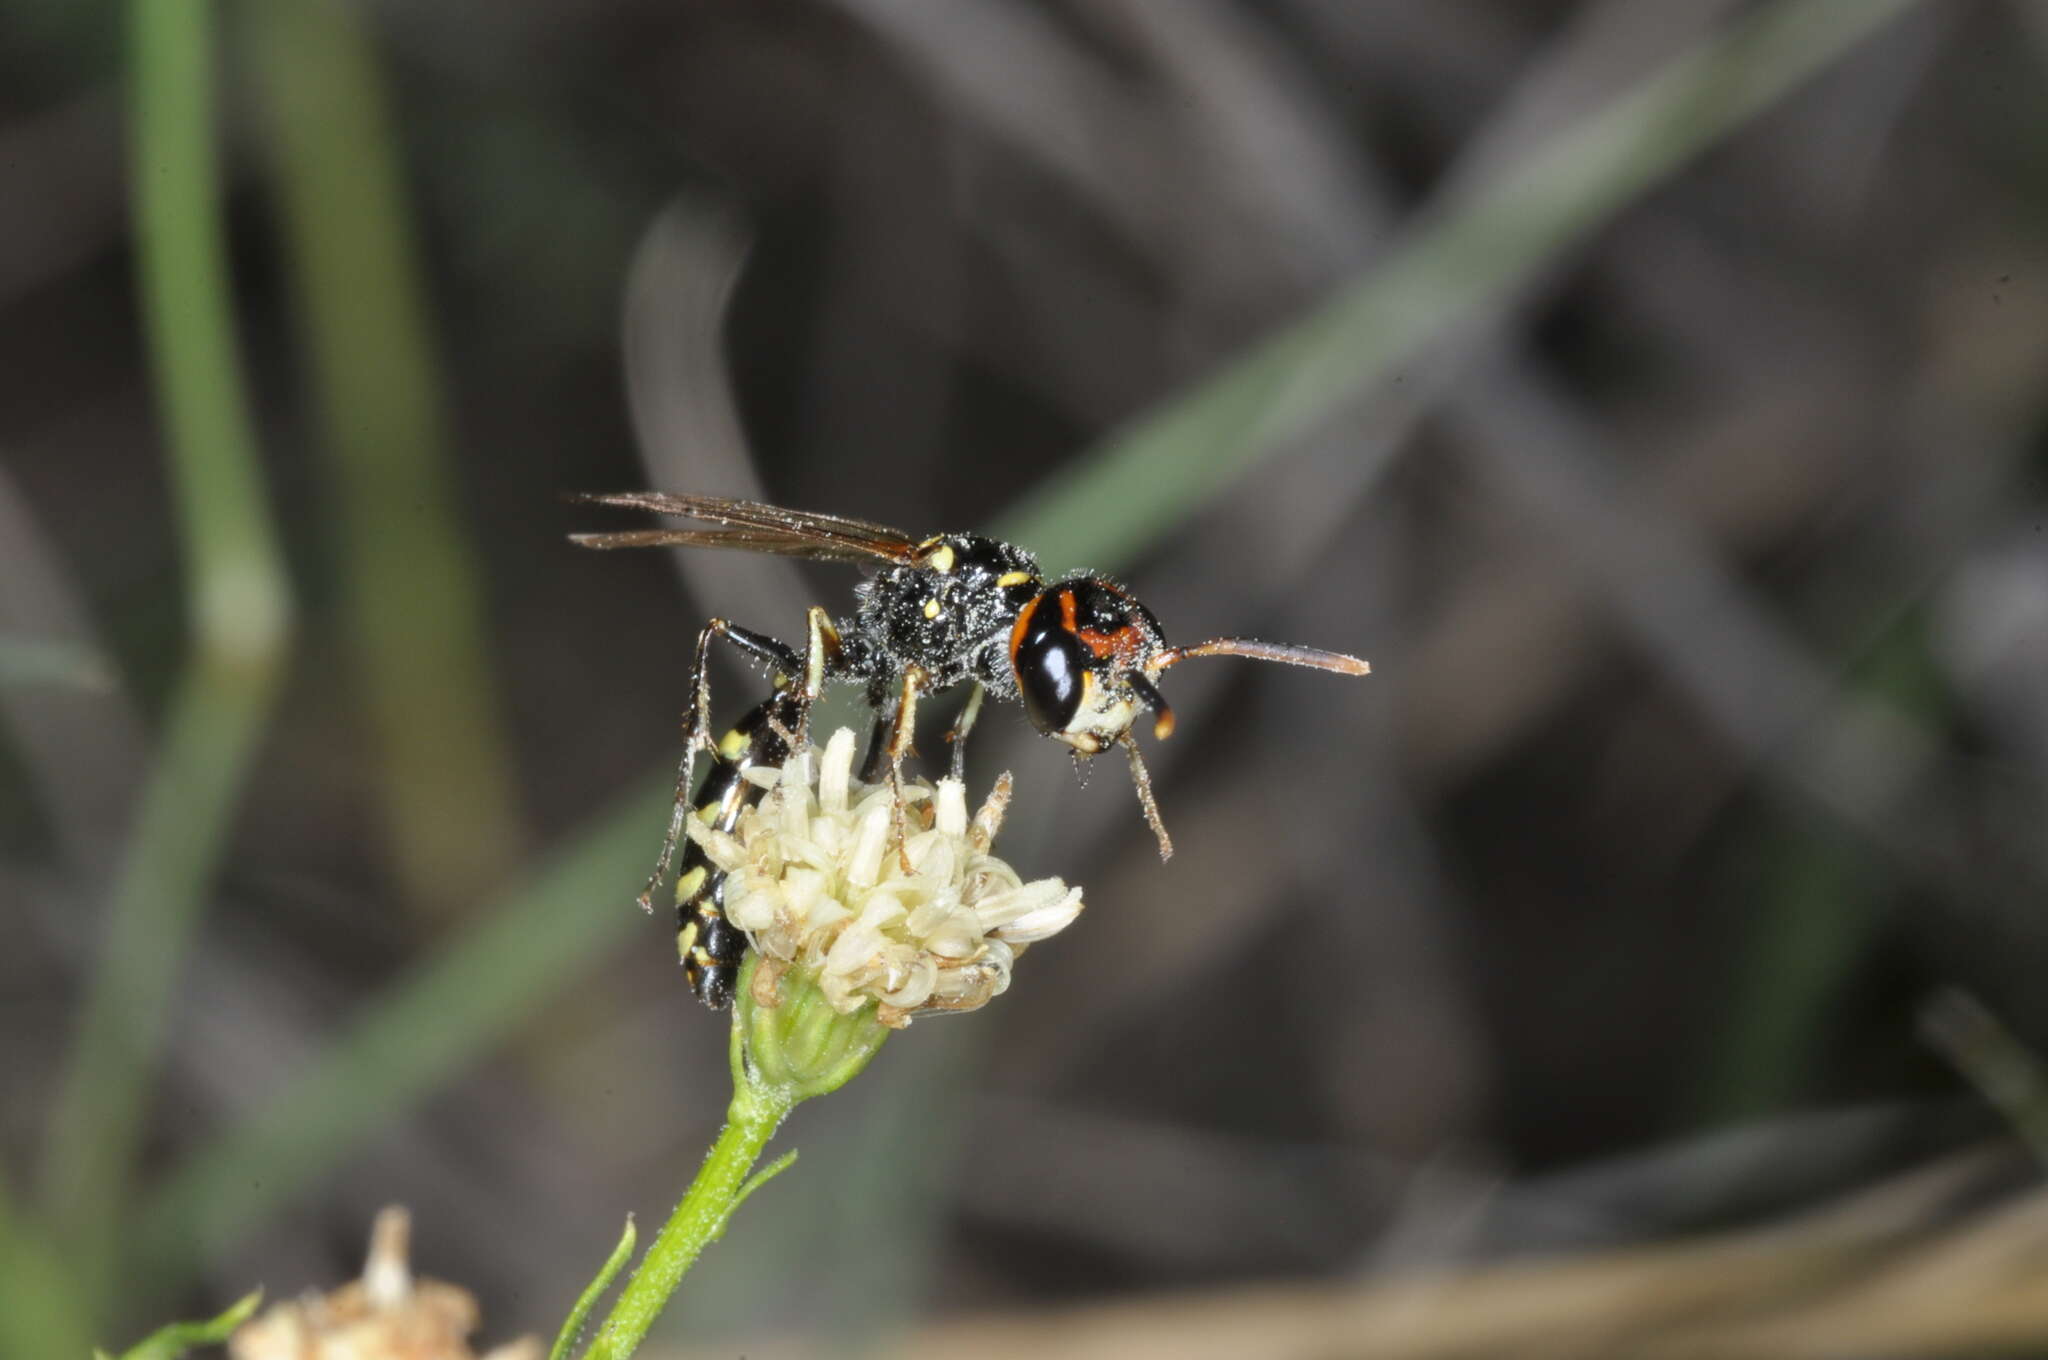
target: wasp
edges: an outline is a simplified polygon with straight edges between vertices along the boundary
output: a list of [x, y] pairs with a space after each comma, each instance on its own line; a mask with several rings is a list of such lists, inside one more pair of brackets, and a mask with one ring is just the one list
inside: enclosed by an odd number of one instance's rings
[[[920, 539], [869, 521], [742, 500], [650, 492], [579, 495], [574, 500], [691, 520], [697, 525], [571, 535], [573, 542], [596, 549], [665, 546], [729, 548], [867, 566], [874, 572], [857, 586], [854, 612], [836, 621], [819, 605], [808, 609], [803, 649], [715, 616], [698, 633], [674, 807], [657, 862], [639, 901], [646, 910], [668, 875], [693, 806], [702, 818], [728, 831], [760, 789], [743, 775], [752, 766], [778, 764], [804, 743], [811, 708], [827, 684], [859, 684], [875, 717], [861, 775], [870, 784], [886, 777], [894, 795], [895, 841], [901, 856], [906, 829], [901, 781], [920, 699], [969, 684], [973, 687], [950, 734], [952, 774], [963, 772], [965, 743], [987, 696], [1020, 702], [1036, 730], [1068, 746], [1078, 763], [1116, 746], [1126, 754], [1141, 809], [1165, 859], [1173, 853], [1132, 728], [1148, 712], [1155, 739], [1171, 735], [1175, 717], [1158, 684], [1163, 672], [1190, 657], [1237, 656], [1359, 676], [1370, 672], [1365, 660], [1334, 652], [1237, 637], [1171, 647], [1153, 613], [1121, 586], [1090, 572], [1048, 581], [1030, 552], [985, 535], [949, 532]], [[723, 877], [690, 842], [678, 881], [679, 945], [691, 987], [714, 1010], [729, 1005], [747, 940], [722, 915]], [[775, 690], [720, 741], [712, 737], [707, 659], [713, 642], [721, 639], [769, 669]], [[691, 801], [695, 759], [702, 750], [716, 763], [703, 788]]]

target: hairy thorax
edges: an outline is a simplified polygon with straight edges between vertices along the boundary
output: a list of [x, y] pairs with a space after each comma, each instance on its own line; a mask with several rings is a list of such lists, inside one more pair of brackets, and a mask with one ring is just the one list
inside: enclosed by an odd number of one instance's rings
[[980, 535], [956, 534], [938, 536], [920, 545], [920, 565], [888, 568], [858, 588], [859, 606], [851, 622], [857, 656], [870, 679], [896, 675], [915, 665], [927, 673], [926, 689], [938, 691], [972, 678], [980, 679], [1002, 698], [1015, 691], [1006, 654], [1011, 626], [1018, 613], [1043, 586], [1036, 559], [1024, 551]]

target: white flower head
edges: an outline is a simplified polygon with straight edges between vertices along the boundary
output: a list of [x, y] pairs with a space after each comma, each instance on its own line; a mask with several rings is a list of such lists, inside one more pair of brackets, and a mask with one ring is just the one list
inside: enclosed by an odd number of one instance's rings
[[755, 1003], [773, 1007], [781, 975], [794, 970], [810, 975], [833, 1010], [850, 1015], [873, 1000], [881, 1023], [899, 1029], [918, 1014], [975, 1010], [1007, 988], [1015, 959], [1027, 946], [1063, 930], [1082, 910], [1081, 891], [1054, 877], [1028, 882], [990, 850], [1012, 792], [1007, 772], [971, 819], [960, 780], [903, 783], [908, 823], [900, 857], [896, 852], [891, 792], [887, 784], [866, 785], [852, 777], [854, 733], [842, 727], [821, 751], [808, 747], [779, 768], [747, 772], [770, 790], [727, 835], [692, 818], [688, 832], [728, 877], [723, 897], [727, 919], [747, 933], [760, 956], [752, 986]]

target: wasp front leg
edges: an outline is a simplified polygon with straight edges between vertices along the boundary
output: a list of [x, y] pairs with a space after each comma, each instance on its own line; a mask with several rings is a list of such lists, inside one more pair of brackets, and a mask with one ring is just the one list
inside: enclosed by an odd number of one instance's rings
[[1173, 852], [1172, 843], [1160, 815], [1150, 779], [1136, 740], [1127, 729], [1117, 740], [1126, 751], [1136, 792], [1146, 821], [1156, 838], [1162, 861], [1170, 860]]

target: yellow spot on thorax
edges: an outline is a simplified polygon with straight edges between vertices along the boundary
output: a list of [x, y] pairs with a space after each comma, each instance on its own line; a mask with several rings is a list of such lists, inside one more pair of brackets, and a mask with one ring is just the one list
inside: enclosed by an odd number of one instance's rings
[[923, 608], [923, 614], [928, 619], [936, 619], [941, 611], [941, 603], [936, 597], [927, 600]]
[[934, 570], [943, 574], [952, 571], [956, 562], [955, 550], [949, 545], [942, 543], [931, 551], [926, 560], [926, 564]]
[[1026, 571], [1014, 570], [1005, 573], [998, 577], [996, 583], [998, 587], [1008, 588], [1029, 583], [1033, 580], [1032, 574]]
[[719, 754], [727, 760], [736, 759], [746, 748], [749, 740], [746, 734], [738, 729], [732, 729], [719, 742]]

